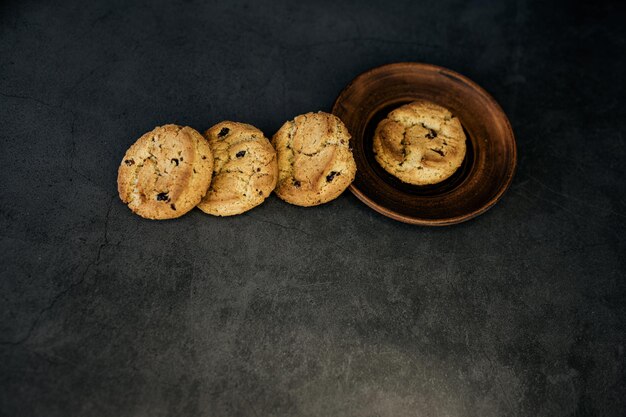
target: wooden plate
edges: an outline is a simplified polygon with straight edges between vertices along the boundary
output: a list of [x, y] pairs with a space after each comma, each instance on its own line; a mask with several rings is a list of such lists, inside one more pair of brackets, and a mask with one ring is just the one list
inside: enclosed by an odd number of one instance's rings
[[[332, 112], [344, 122], [352, 136], [351, 142], [357, 166], [357, 175], [350, 189], [361, 201], [384, 215], [403, 222], [420, 225], [439, 226], [460, 223], [482, 214], [498, 201], [511, 183], [516, 165], [516, 144], [509, 121], [497, 102], [483, 89], [467, 78], [451, 70], [432, 65], [419, 63], [395, 63], [376, 68], [361, 74], [346, 87], [335, 101]], [[438, 184], [426, 186], [417, 186], [405, 183], [385, 171], [374, 159], [373, 148], [373, 134], [377, 125], [391, 110], [417, 99], [425, 99], [446, 107], [461, 121], [467, 137], [467, 152], [462, 166], [448, 179]]]

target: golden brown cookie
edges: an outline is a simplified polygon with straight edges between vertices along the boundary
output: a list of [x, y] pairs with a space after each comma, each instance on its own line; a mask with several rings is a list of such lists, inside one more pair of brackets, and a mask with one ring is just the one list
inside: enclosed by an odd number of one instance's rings
[[298, 116], [292, 121], [286, 122], [272, 138], [272, 143], [278, 154], [279, 179], [275, 192], [280, 198], [289, 203], [301, 206], [312, 206], [322, 204], [335, 199], [347, 188], [354, 179], [356, 171], [356, 165], [349, 145], [350, 135], [342, 121], [332, 114], [317, 112]]
[[205, 133], [215, 159], [213, 180], [207, 193], [197, 207], [206, 213], [219, 216], [227, 216], [239, 214], [249, 210], [261, 204], [271, 193], [276, 185], [278, 174], [276, 153], [269, 141], [260, 130], [250, 125], [236, 122], [224, 121], [210, 128]]
[[466, 153], [466, 138], [459, 120], [446, 109], [428, 101], [416, 101], [393, 110], [378, 124], [373, 141], [373, 147], [376, 160], [384, 169], [404, 182], [417, 185], [435, 184], [449, 178], [461, 165]]
[[213, 157], [208, 142], [195, 130], [189, 127], [182, 127], [172, 124], [156, 128], [140, 137], [127, 151], [118, 170], [118, 190], [121, 200], [128, 205], [131, 210], [140, 216], [151, 219], [167, 219], [179, 217], [191, 210], [197, 205], [205, 194], [210, 183], [213, 169]]

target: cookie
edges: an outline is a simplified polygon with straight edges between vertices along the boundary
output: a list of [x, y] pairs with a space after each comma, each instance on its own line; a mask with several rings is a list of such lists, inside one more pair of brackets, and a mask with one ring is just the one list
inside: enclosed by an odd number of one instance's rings
[[147, 219], [167, 219], [179, 217], [191, 210], [197, 205], [205, 194], [210, 184], [213, 170], [213, 156], [208, 143], [199, 132], [189, 127], [182, 127], [172, 124], [156, 128], [140, 137], [126, 152], [118, 171], [118, 190], [120, 198], [135, 213]]
[[434, 184], [449, 178], [462, 164], [466, 151], [466, 138], [458, 118], [451, 114], [447, 109], [427, 101], [416, 101], [400, 107], [390, 112], [386, 118], [379, 123], [374, 135], [373, 146], [376, 161], [388, 172], [404, 182], [416, 185]]
[[276, 152], [269, 141], [259, 129], [247, 124], [225, 121], [210, 128], [204, 135], [208, 141], [215, 159], [213, 180], [207, 193], [198, 206], [203, 212], [218, 216], [227, 216], [239, 214], [249, 210], [259, 205], [269, 196], [276, 186], [278, 175]]
[[280, 198], [289, 203], [301, 206], [312, 206], [325, 203], [338, 197], [353, 181], [356, 173], [356, 165], [349, 145], [350, 135], [342, 121], [334, 115], [318, 112], [297, 116], [294, 120], [286, 122], [272, 138], [272, 143], [277, 152], [278, 158], [279, 179], [275, 192]]

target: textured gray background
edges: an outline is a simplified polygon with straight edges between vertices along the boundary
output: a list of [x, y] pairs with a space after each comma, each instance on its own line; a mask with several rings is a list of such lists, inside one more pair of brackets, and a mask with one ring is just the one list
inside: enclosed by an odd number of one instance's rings
[[[54, 2], [10, 1], [0, 5], [0, 274], [0, 415], [5, 416], [592, 416], [622, 416], [626, 405], [625, 338], [626, 206], [625, 15], [623, 6], [604, 2], [470, 1], [424, 2], [184, 2]], [[133, 215], [116, 197], [116, 169], [128, 145], [155, 125], [173, 122], [204, 129], [225, 118], [253, 123], [270, 135], [286, 120], [306, 111], [329, 110], [339, 91], [361, 71], [393, 61], [420, 61], [442, 65], [467, 75], [492, 93], [510, 117], [519, 144], [519, 168], [511, 189], [491, 211], [469, 223], [440, 229], [411, 227], [377, 215], [348, 193], [328, 205], [307, 209], [290, 206], [273, 197], [250, 213], [223, 220], [196, 211], [174, 221], [152, 222]]]

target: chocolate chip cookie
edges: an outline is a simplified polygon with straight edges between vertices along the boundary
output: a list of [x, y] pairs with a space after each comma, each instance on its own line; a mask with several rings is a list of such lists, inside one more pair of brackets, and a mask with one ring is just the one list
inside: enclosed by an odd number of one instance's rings
[[271, 193], [276, 185], [278, 174], [276, 153], [269, 141], [260, 130], [248, 124], [224, 121], [208, 129], [204, 135], [208, 141], [215, 159], [213, 180], [207, 193], [197, 207], [206, 213], [218, 216], [227, 216], [239, 214], [249, 210], [261, 204]]
[[388, 172], [404, 182], [416, 185], [434, 184], [449, 178], [462, 164], [466, 151], [466, 138], [459, 120], [446, 109], [433, 103], [421, 100], [402, 106], [390, 112], [386, 118], [380, 122], [374, 134], [373, 147], [376, 161]]
[[279, 178], [275, 193], [286, 202], [301, 206], [313, 206], [325, 203], [338, 197], [353, 181], [356, 173], [356, 165], [349, 145], [350, 135], [342, 121], [334, 115], [322, 112], [299, 115], [294, 120], [286, 122], [272, 138], [272, 143], [278, 154], [278, 162]]
[[121, 200], [128, 205], [131, 210], [142, 217], [150, 219], [169, 219], [179, 217], [194, 208], [206, 193], [211, 181], [213, 169], [213, 155], [206, 139], [198, 132], [191, 128], [170, 124], [156, 128], [140, 137], [127, 151], [118, 170], [118, 190]]

